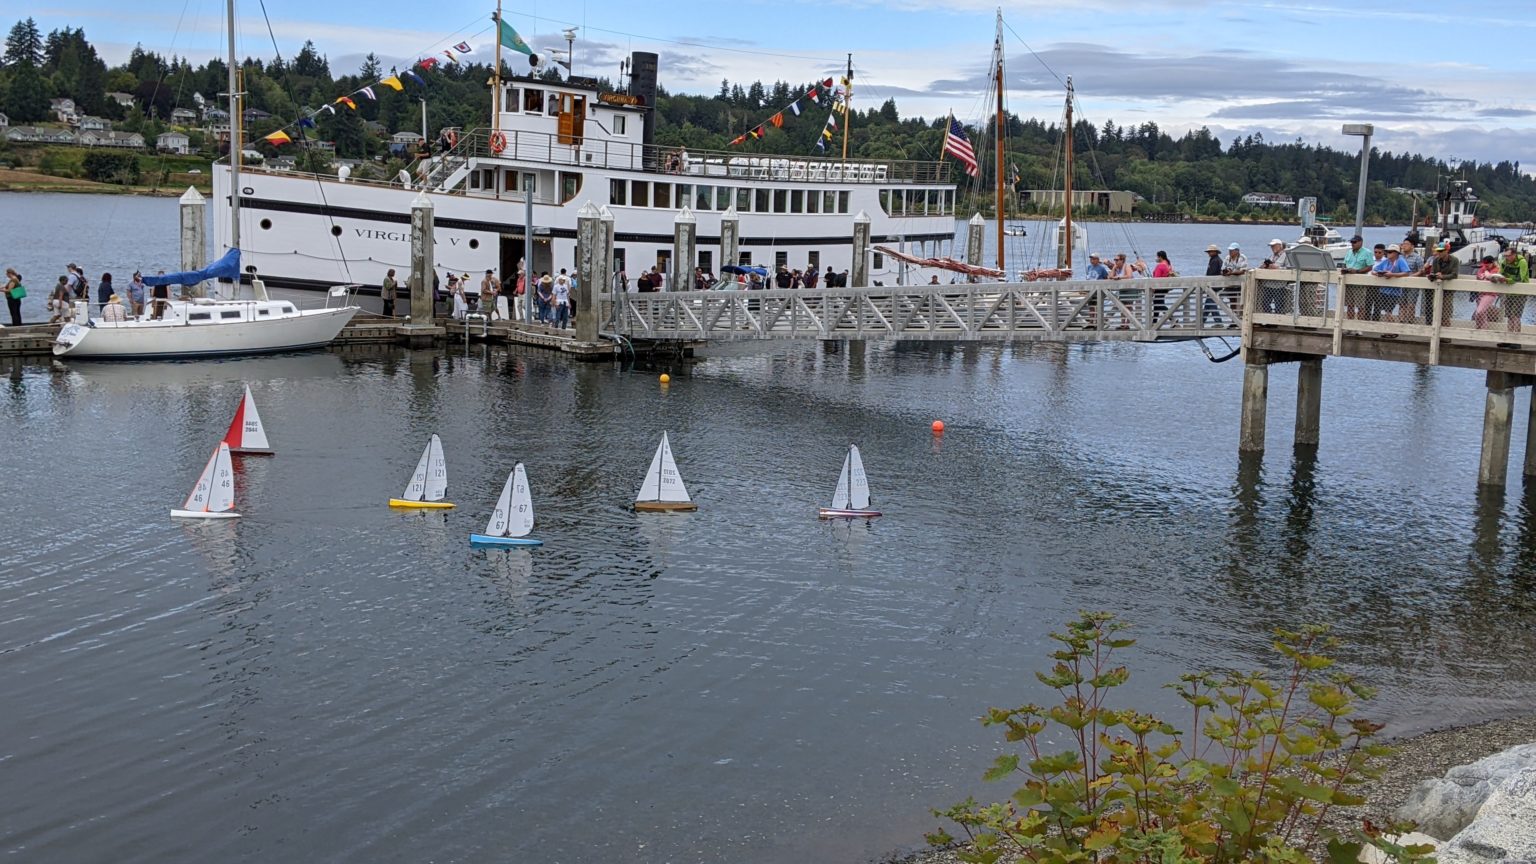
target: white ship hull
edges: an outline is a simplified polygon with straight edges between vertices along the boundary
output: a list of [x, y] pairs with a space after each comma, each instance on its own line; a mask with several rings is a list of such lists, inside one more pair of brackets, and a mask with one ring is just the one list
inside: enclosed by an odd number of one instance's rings
[[[96, 359], [157, 359], [219, 356], [278, 352], [325, 346], [332, 342], [357, 311], [357, 307], [300, 311], [284, 301], [177, 302], [173, 302], [165, 319], [118, 322], [95, 321], [91, 327], [73, 323], [63, 327], [53, 348], [55, 356]], [[220, 320], [220, 312], [241, 312], [241, 319]], [[207, 319], [193, 318], [206, 313]], [[258, 314], [265, 308], [270, 315]]]

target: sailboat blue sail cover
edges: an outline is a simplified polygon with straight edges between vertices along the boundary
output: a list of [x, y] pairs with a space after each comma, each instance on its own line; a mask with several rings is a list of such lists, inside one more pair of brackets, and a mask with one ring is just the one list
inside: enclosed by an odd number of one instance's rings
[[149, 286], [166, 285], [195, 285], [211, 279], [220, 279], [238, 282], [240, 271], [240, 251], [232, 248], [216, 261], [201, 270], [172, 273], [160, 275], [147, 275], [143, 277], [144, 283]]

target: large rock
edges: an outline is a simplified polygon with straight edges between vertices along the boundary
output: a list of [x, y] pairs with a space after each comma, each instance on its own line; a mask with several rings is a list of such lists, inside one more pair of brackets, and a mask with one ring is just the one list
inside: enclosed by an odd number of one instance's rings
[[1451, 768], [1443, 779], [1424, 781], [1412, 793], [1396, 814], [1401, 819], [1412, 820], [1423, 833], [1436, 837], [1452, 837], [1472, 822], [1491, 793], [1511, 777], [1527, 768], [1536, 767], [1536, 743], [1518, 746], [1470, 764]]
[[1493, 790], [1481, 807], [1472, 823], [1458, 833], [1439, 851], [1438, 860], [1443, 864], [1536, 864], [1536, 766], [1507, 778]]

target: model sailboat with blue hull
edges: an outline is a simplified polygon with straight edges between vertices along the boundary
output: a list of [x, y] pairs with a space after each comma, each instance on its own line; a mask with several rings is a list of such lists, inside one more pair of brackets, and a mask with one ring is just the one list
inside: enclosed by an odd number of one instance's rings
[[858, 448], [854, 445], [850, 445], [834, 494], [831, 507], [818, 508], [818, 517], [823, 518], [870, 518], [882, 515], [880, 511], [871, 509], [868, 482]]
[[471, 545], [484, 546], [512, 546], [529, 547], [542, 545], [542, 541], [529, 537], [534, 525], [534, 514], [526, 472], [522, 463], [517, 463], [509, 475], [484, 533], [470, 535]]

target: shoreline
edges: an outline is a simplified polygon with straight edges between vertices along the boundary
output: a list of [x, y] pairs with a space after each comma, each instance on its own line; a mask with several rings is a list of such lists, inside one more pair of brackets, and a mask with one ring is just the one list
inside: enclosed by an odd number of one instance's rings
[[[1393, 751], [1383, 762], [1384, 774], [1370, 786], [1365, 806], [1347, 811], [1333, 811], [1327, 824], [1337, 829], [1345, 828], [1362, 818], [1369, 818], [1378, 824], [1385, 824], [1417, 785], [1424, 780], [1443, 777], [1450, 768], [1472, 762], [1521, 744], [1536, 743], [1536, 713], [1511, 718], [1444, 727], [1384, 741]], [[959, 864], [953, 849], [921, 850], [905, 854], [896, 851], [878, 859], [881, 864]], [[1006, 797], [1005, 784], [998, 784], [1000, 798]], [[1451, 838], [1436, 838], [1445, 842]]]

